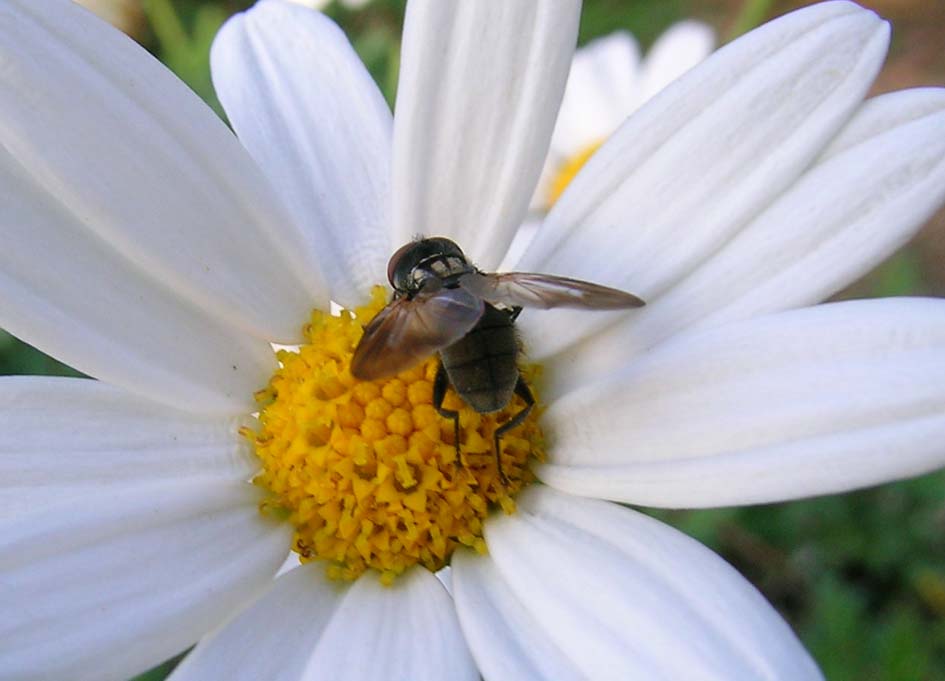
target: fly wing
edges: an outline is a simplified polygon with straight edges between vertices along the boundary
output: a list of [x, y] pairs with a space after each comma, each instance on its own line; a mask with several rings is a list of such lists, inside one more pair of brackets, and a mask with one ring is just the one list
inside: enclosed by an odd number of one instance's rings
[[391, 376], [410, 368], [439, 350], [459, 340], [474, 327], [484, 311], [484, 302], [470, 292], [460, 288], [449, 289], [443, 288], [431, 293], [421, 293], [412, 299], [401, 298], [393, 301], [376, 315], [364, 328], [364, 333], [354, 354], [350, 367], [352, 375], [361, 380], [374, 380]]
[[632, 294], [616, 289], [580, 280], [536, 273], [517, 273], [491, 274], [475, 272], [465, 275], [459, 280], [462, 287], [490, 303], [509, 306], [545, 309], [565, 307], [583, 309], [610, 310], [640, 307], [645, 305], [644, 301]]

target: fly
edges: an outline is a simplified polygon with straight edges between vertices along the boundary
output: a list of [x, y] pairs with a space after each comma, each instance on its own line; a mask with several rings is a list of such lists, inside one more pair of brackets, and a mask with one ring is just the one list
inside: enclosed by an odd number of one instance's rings
[[494, 446], [500, 480], [507, 483], [501, 464], [501, 437], [522, 423], [536, 403], [517, 366], [519, 347], [513, 324], [524, 307], [546, 309], [564, 307], [594, 310], [612, 310], [640, 307], [645, 302], [630, 293], [580, 280], [536, 273], [483, 273], [472, 265], [457, 244], [441, 236], [412, 241], [395, 251], [388, 264], [388, 278], [394, 290], [392, 301], [367, 324], [351, 363], [351, 374], [362, 381], [390, 377], [415, 365], [437, 352], [440, 360], [434, 383], [433, 405], [440, 415], [453, 421], [456, 451], [459, 458], [459, 412], [442, 407], [447, 389], [451, 385], [462, 400], [478, 413], [486, 414], [504, 409], [517, 393], [526, 406], [494, 431]]

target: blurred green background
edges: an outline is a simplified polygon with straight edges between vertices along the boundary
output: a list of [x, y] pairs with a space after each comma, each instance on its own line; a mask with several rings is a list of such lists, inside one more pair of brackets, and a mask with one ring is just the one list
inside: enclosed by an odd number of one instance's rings
[[[714, 548], [758, 586], [790, 622], [830, 678], [839, 681], [937, 681], [945, 678], [945, 472], [852, 494], [777, 505], [714, 511], [656, 513], [661, 517]], [[207, 53], [214, 34], [226, 17], [252, 3], [224, 0], [82, 0], [141, 42], [219, 111], [210, 82]], [[582, 42], [618, 29], [630, 29], [645, 47], [676, 20], [695, 17], [713, 25], [722, 43], [768, 18], [805, 3], [760, 0], [585, 0], [580, 38]], [[889, 60], [873, 91], [879, 92], [918, 85], [945, 85], [945, 3], [941, 0], [878, 0], [864, 3], [894, 22], [894, 38]], [[945, 212], [940, 212], [910, 245], [840, 296], [945, 295]], [[343, 27], [391, 103], [395, 92], [403, 0], [377, 0], [355, 7], [346, 6], [334, 1], [326, 9]], [[77, 374], [0, 330], [0, 374]], [[138, 678], [162, 680], [173, 667], [173, 661]]]

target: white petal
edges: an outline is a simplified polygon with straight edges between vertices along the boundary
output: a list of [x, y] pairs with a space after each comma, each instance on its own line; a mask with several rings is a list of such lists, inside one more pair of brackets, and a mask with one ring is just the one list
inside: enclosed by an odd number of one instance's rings
[[284, 560], [277, 573], [277, 577], [289, 572], [301, 566], [298, 554], [290, 551]]
[[479, 556], [467, 551], [454, 553], [451, 583], [458, 613], [465, 637], [484, 679], [488, 681], [503, 679], [544, 681], [548, 679], [583, 681], [588, 678], [577, 662], [549, 636], [544, 625], [510, 587], [491, 558]]
[[575, 52], [551, 142], [551, 151], [561, 160], [567, 159], [606, 139], [640, 103], [638, 73], [640, 57], [640, 50], [633, 36], [625, 31], [619, 31], [592, 41]]
[[777, 314], [682, 335], [652, 351], [609, 379], [570, 394], [551, 404], [544, 417], [551, 464], [540, 468], [539, 476], [550, 485], [577, 494], [655, 506], [694, 507], [768, 502], [843, 491], [927, 472], [945, 464], [945, 300], [893, 298], [832, 304]]
[[820, 301], [872, 269], [911, 237], [945, 199], [945, 89], [926, 89], [884, 95], [866, 103], [826, 153], [799, 181], [696, 271], [628, 320], [571, 349], [561, 363], [562, 373], [553, 377], [556, 392], [605, 374], [634, 354], [690, 327], [714, 325]]
[[203, 638], [170, 677], [172, 681], [204, 681], [208, 679], [225, 679], [229, 681], [295, 681], [302, 679], [313, 651], [347, 590], [347, 585], [325, 578], [325, 566], [321, 563], [311, 563], [296, 568], [279, 577], [264, 594], [210, 636]]
[[454, 557], [454, 585], [458, 611], [474, 655], [486, 679], [603, 678], [680, 679], [781, 679], [788, 681], [822, 678], [819, 670], [782, 619], [749, 583], [715, 554], [693, 540], [649, 517], [608, 503], [571, 497], [535, 486], [517, 499], [518, 513], [492, 520], [486, 527], [489, 558], [465, 552]]
[[288, 3], [264, 2], [230, 19], [217, 36], [210, 54], [215, 88], [237, 134], [267, 174], [305, 236], [308, 250], [316, 254], [330, 286], [332, 299], [351, 307], [363, 301], [372, 286], [385, 281], [385, 264], [391, 252], [389, 225], [391, 133], [392, 119], [386, 102], [341, 30], [324, 15]]
[[257, 510], [258, 496], [250, 484], [192, 479], [112, 490], [76, 503], [5, 523], [0, 528], [0, 612], [0, 667], [9, 678], [28, 679], [123, 680], [185, 649], [266, 586], [278, 567], [291, 536], [287, 526], [265, 521]]
[[[150, 259], [170, 247], [179, 266], [190, 268], [205, 250], [213, 255], [197, 269], [214, 271], [217, 246], [192, 221], [206, 219], [208, 224], [246, 220], [244, 213], [215, 213], [215, 206], [229, 206], [227, 201], [208, 200], [206, 209], [185, 199], [191, 188], [172, 199], [163, 193], [179, 176], [196, 168], [186, 136], [174, 145], [164, 129], [179, 118], [156, 118], [149, 107], [180, 105], [184, 123], [214, 118], [154, 61], [122, 35], [70, 4], [45, 0], [35, 3], [9, 2], [0, 7], [4, 88], [0, 88], [0, 212], [5, 240], [0, 256], [0, 326], [78, 369], [166, 403], [201, 411], [234, 413], [253, 407], [252, 392], [262, 386], [275, 365], [268, 344], [247, 336], [230, 322], [214, 321], [184, 299], [193, 291], [171, 290], [175, 277], [151, 269]], [[218, 123], [208, 124], [207, 140], [227, 140], [235, 152], [220, 147], [220, 160], [235, 170], [253, 167], [225, 129], [212, 134]], [[279, 290], [275, 283], [253, 281], [252, 270], [234, 275], [261, 290]], [[226, 175], [212, 186], [221, 192], [235, 178]], [[260, 298], [240, 285], [234, 292], [260, 303]], [[141, 236], [170, 240], [161, 244], [135, 241]], [[153, 76], [154, 86], [130, 90], [128, 83], [149, 83]], [[173, 157], [185, 164], [175, 173], [168, 169]], [[90, 60], [106, 71], [99, 73], [88, 65]], [[195, 180], [186, 186], [209, 186]], [[112, 71], [125, 63], [129, 71]], [[151, 222], [155, 216], [168, 224]], [[207, 292], [217, 284], [207, 281]]]
[[[266, 340], [294, 340], [313, 305], [325, 301], [325, 291], [304, 253], [302, 242], [250, 157], [216, 115], [154, 58], [121, 33], [65, 0], [8, 0], [0, 9], [0, 146], [0, 170], [5, 190], [1, 200], [6, 249], [17, 251], [25, 244], [43, 250], [42, 236], [30, 234], [34, 222], [45, 223], [42, 235], [58, 243], [86, 238], [146, 278], [152, 288], [167, 288], [209, 313]], [[96, 261], [84, 261], [54, 247], [31, 266], [55, 280], [61, 267], [85, 272], [87, 296], [103, 295], [107, 288]], [[135, 301], [134, 287], [123, 295]]]
[[541, 225], [540, 220], [534, 219], [527, 219], [518, 229], [512, 242], [509, 247], [508, 251], [504, 257], [498, 268], [499, 271], [508, 271], [513, 270], [531, 241], [538, 235]]
[[860, 144], [866, 143], [896, 129], [900, 129], [911, 122], [939, 115], [945, 110], [945, 88], [909, 88], [868, 99], [833, 140], [817, 161], [822, 163], [829, 158], [847, 151]]
[[[782, 17], [725, 46], [640, 108], [589, 161], [548, 216], [540, 239], [534, 240], [522, 259], [522, 269], [572, 276], [626, 289], [650, 301], [702, 263], [796, 179], [856, 109], [880, 66], [888, 44], [888, 26], [875, 15], [849, 2], [822, 3]], [[627, 314], [564, 312], [543, 315], [534, 334], [534, 352], [541, 357]]]
[[576, 39], [580, 8], [579, 0], [531, 0], [524, 2], [463, 2], [459, 0], [414, 0], [407, 7], [394, 131], [393, 189], [393, 237], [395, 244], [407, 242], [416, 233], [453, 237], [471, 258], [486, 270], [496, 268], [526, 213], [530, 197], [542, 167]]
[[253, 392], [263, 387], [276, 366], [270, 345], [229, 325], [213, 320], [149, 278], [100, 239], [85, 234], [76, 216], [60, 206], [48, 204], [41, 215], [36, 209], [44, 199], [36, 186], [10, 173], [0, 149], [0, 185], [6, 192], [2, 198], [4, 226], [17, 226], [5, 232], [4, 248], [0, 250], [0, 325], [8, 331], [83, 372], [165, 404], [205, 413], [248, 413], [254, 409]]
[[246, 440], [237, 434], [241, 419], [202, 417], [164, 407], [100, 382], [84, 379], [9, 376], [0, 378], [0, 517], [36, 513], [40, 508], [94, 496], [135, 483], [158, 481], [177, 481], [193, 478], [216, 478], [222, 481], [248, 480], [257, 466]]
[[435, 575], [450, 595], [452, 595], [452, 586], [451, 567], [447, 565], [435, 573]]
[[378, 574], [370, 571], [353, 584], [333, 582], [324, 577], [325, 564], [313, 563], [299, 567], [281, 576], [263, 597], [198, 645], [171, 678], [175, 681], [221, 678], [234, 681], [324, 679], [349, 679], [353, 681], [376, 679], [408, 679], [412, 681], [478, 678], [457, 623], [451, 600], [435, 577], [419, 568], [399, 578], [391, 588], [380, 585]]
[[687, 71], [705, 59], [714, 49], [716, 40], [713, 29], [704, 23], [693, 21], [682, 21], [672, 26], [663, 33], [648, 52], [642, 68], [640, 87], [641, 102], [649, 99]]
[[391, 587], [382, 586], [376, 573], [366, 573], [348, 591], [325, 630], [310, 661], [305, 678], [348, 679], [355, 681], [406, 679], [413, 681], [437, 681], [441, 679], [477, 679], [478, 675], [459, 627], [452, 601], [444, 588], [434, 575], [417, 567], [400, 576]]

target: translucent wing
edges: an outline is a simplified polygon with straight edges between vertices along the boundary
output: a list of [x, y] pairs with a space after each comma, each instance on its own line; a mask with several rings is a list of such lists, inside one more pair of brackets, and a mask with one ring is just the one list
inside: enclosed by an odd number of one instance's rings
[[401, 298], [393, 301], [365, 326], [364, 333], [352, 359], [350, 372], [359, 380], [372, 380], [392, 376], [413, 366], [439, 350], [459, 340], [474, 327], [484, 311], [484, 302], [472, 293], [461, 288], [441, 289], [431, 293], [421, 293], [412, 299]]
[[517, 273], [491, 274], [475, 272], [465, 275], [459, 280], [462, 287], [490, 303], [509, 306], [545, 309], [563, 307], [585, 309], [609, 310], [639, 307], [645, 304], [643, 300], [627, 292], [580, 280], [536, 273]]

